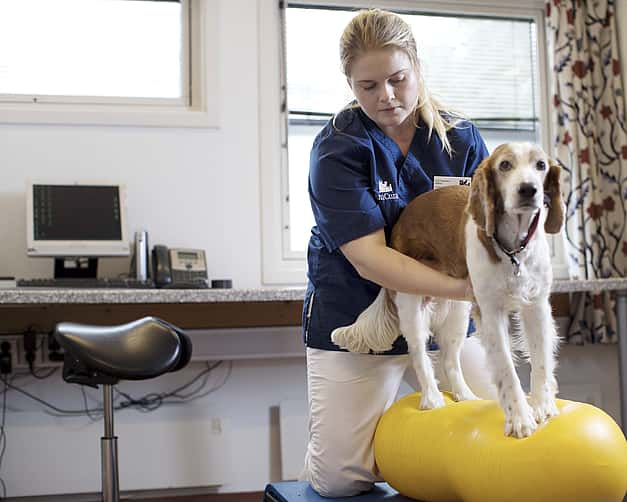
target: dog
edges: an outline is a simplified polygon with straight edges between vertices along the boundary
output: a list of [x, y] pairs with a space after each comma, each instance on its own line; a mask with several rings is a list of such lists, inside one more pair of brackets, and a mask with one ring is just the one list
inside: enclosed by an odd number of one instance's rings
[[[336, 345], [354, 352], [383, 352], [390, 349], [399, 332], [405, 337], [422, 392], [420, 408], [429, 410], [445, 405], [426, 347], [429, 336], [433, 335], [437, 341], [444, 370], [456, 400], [477, 399], [465, 381], [460, 364], [461, 347], [466, 336], [471, 310], [479, 338], [485, 350], [489, 368], [505, 418], [504, 435], [522, 438], [531, 435], [540, 425], [559, 413], [556, 406], [557, 382], [555, 377], [558, 337], [549, 302], [552, 274], [548, 234], [559, 232], [563, 224], [564, 212], [560, 186], [560, 168], [539, 146], [529, 143], [510, 143], [501, 145], [477, 167], [470, 186], [448, 186], [417, 196], [403, 211], [392, 232], [389, 246], [455, 278], [470, 277], [475, 300], [473, 308], [470, 302], [424, 297], [382, 289], [375, 300], [352, 325], [335, 329], [331, 338]], [[526, 398], [515, 368], [515, 356], [519, 353], [529, 360], [531, 367], [530, 395]]]

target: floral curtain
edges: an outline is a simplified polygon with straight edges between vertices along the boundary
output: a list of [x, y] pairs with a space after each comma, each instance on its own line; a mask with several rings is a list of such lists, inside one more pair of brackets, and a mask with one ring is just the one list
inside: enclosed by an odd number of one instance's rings
[[[566, 203], [566, 237], [570, 275], [574, 278], [591, 279], [625, 275], [627, 259], [626, 220], [627, 176], [627, 133], [625, 119], [625, 106], [618, 50], [614, 0], [551, 0], [546, 3], [549, 61], [553, 68], [551, 86], [553, 97], [554, 154], [562, 167], [563, 190]], [[617, 338], [613, 299], [609, 293], [590, 294], [580, 293], [571, 298], [571, 322], [566, 338], [570, 343], [615, 343]]]

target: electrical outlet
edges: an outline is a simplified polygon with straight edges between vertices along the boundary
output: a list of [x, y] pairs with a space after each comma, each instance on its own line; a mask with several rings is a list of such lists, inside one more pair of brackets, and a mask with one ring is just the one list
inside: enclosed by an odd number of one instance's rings
[[9, 374], [13, 371], [12, 366], [12, 355], [11, 350], [12, 348], [10, 342], [6, 341], [2, 341], [0, 344], [0, 374], [4, 375]]
[[43, 345], [44, 351], [44, 363], [49, 366], [62, 366], [64, 359], [64, 351], [52, 333], [47, 334], [47, 342]]
[[2, 336], [1, 342], [9, 342], [10, 346], [11, 361], [12, 371], [19, 369], [16, 366], [18, 358], [17, 352], [18, 336]]
[[[22, 371], [31, 369], [26, 358], [26, 351], [24, 345], [24, 337], [20, 335], [15, 336], [1, 336], [0, 342], [8, 341], [11, 345], [11, 359], [13, 371]], [[36, 334], [35, 357], [33, 361], [33, 368], [54, 367], [62, 366], [63, 361], [51, 361], [48, 355], [52, 352], [48, 343], [48, 335], [43, 333]]]
[[[17, 337], [17, 350], [16, 352], [17, 356], [14, 368], [19, 369], [29, 369], [29, 364], [26, 357], [27, 353], [24, 343], [24, 337]], [[43, 363], [43, 356], [42, 343], [45, 335], [35, 334], [35, 351], [33, 363], [33, 367], [36, 368], [41, 367]]]
[[212, 417], [211, 422], [211, 432], [215, 434], [221, 434], [222, 432], [222, 422], [220, 418], [216, 417]]

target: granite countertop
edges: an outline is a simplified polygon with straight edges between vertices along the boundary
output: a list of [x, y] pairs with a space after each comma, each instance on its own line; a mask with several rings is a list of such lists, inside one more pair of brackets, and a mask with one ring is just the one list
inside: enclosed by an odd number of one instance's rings
[[563, 293], [589, 291], [627, 290], [627, 277], [619, 277], [621, 278], [595, 279], [554, 280], [551, 291], [555, 293]]
[[54, 289], [42, 288], [14, 288], [0, 289], [0, 304], [134, 304], [165, 303], [169, 304], [184, 303], [249, 302], [303, 301], [306, 287], [285, 287], [283, 288], [234, 289], [93, 289], [83, 288], [79, 289], [63, 288]]
[[[99, 304], [200, 303], [235, 302], [258, 302], [303, 301], [306, 287], [282, 287], [280, 288], [234, 289], [200, 289], [186, 290], [164, 289], [57, 289], [35, 288], [12, 288], [0, 289], [0, 304], [8, 305], [13, 304]], [[555, 280], [551, 292], [562, 293], [586, 291], [627, 290], [627, 278], [612, 278], [610, 279], [578, 280]]]

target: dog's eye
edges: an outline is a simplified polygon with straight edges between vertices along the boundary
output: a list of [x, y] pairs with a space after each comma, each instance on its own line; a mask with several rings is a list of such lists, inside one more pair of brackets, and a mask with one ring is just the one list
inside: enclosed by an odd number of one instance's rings
[[541, 160], [538, 160], [536, 164], [536, 168], [541, 171], [545, 170], [546, 169], [546, 165], [545, 161]]
[[505, 171], [510, 170], [512, 167], [512, 165], [510, 161], [504, 160], [500, 162], [499, 167], [500, 170]]

